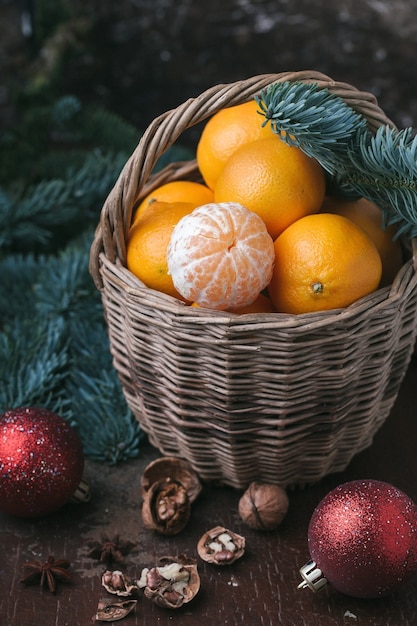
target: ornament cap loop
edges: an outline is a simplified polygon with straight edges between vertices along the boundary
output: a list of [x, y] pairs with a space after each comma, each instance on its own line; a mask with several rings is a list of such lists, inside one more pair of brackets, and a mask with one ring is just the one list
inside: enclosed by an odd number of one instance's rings
[[314, 592], [318, 592], [326, 586], [328, 582], [322, 571], [318, 568], [316, 562], [311, 560], [301, 567], [299, 571], [303, 579], [301, 583], [298, 586], [299, 589], [303, 588], [308, 587]]
[[90, 501], [91, 495], [89, 484], [83, 479], [82, 479], [73, 495], [71, 497], [70, 501], [74, 503], [86, 503]]

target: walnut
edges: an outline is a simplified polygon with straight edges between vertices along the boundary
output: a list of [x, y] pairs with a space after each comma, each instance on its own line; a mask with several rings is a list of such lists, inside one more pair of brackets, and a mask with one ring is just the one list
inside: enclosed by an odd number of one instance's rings
[[254, 529], [268, 531], [276, 529], [282, 522], [288, 510], [289, 504], [287, 493], [282, 487], [275, 485], [256, 482], [252, 482], [239, 501], [239, 513], [243, 521], [249, 526]]
[[218, 565], [228, 565], [234, 562], [244, 554], [245, 542], [245, 538], [221, 526], [217, 526], [204, 534], [199, 541], [197, 547], [197, 551], [199, 555], [204, 561]]
[[162, 557], [159, 561], [161, 565], [150, 568], [144, 568], [138, 581], [138, 586], [144, 590], [144, 595], [161, 607], [175, 609], [192, 600], [198, 592], [200, 588], [200, 578], [195, 560], [191, 559], [184, 555], [181, 555], [175, 558], [171, 557]]
[[163, 457], [151, 463], [145, 468], [141, 480], [143, 502], [142, 507], [142, 519], [145, 527], [165, 535], [173, 535], [179, 533], [186, 525], [190, 516], [191, 504], [198, 496], [202, 487], [197, 475], [186, 461], [173, 457]]

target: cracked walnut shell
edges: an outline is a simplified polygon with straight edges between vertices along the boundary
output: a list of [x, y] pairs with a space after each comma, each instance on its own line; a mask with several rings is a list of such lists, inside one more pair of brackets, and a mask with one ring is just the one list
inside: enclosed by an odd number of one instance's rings
[[119, 570], [106, 570], [102, 575], [102, 585], [109, 593], [121, 596], [131, 596], [134, 592], [138, 591], [138, 587], [129, 577]]
[[199, 555], [204, 561], [218, 565], [228, 565], [234, 562], [244, 554], [245, 544], [245, 538], [221, 526], [217, 526], [204, 534], [199, 541], [197, 545], [197, 551]]
[[190, 503], [193, 503], [201, 492], [202, 486], [196, 473], [188, 462], [182, 459], [175, 457], [170, 457], [166, 456], [157, 459], [148, 464], [143, 473], [141, 479], [142, 496], [144, 499], [148, 491], [152, 486], [156, 482], [164, 480], [170, 480], [178, 482], [183, 486], [187, 493]]
[[161, 607], [175, 609], [192, 600], [198, 592], [200, 588], [200, 578], [195, 560], [190, 558], [185, 555], [180, 555], [176, 558], [170, 557], [163, 557], [159, 559], [160, 565], [152, 568], [144, 568], [138, 581], [138, 586], [143, 589], [145, 597], [151, 600]]
[[180, 532], [187, 524], [190, 516], [191, 508], [190, 500], [184, 487], [179, 483], [170, 479], [154, 482], [143, 499], [142, 510], [142, 520], [145, 527], [164, 535], [174, 535]]

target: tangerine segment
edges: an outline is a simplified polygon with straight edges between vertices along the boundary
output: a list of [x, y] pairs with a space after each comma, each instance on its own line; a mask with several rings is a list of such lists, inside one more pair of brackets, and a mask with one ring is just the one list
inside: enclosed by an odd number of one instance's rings
[[268, 288], [271, 299], [278, 312], [297, 314], [345, 307], [378, 288], [382, 271], [382, 265], [380, 256], [375, 245], [367, 234], [350, 220], [342, 216], [322, 213], [304, 217], [287, 228], [274, 242], [275, 256], [275, 265], [272, 278]]
[[155, 201], [150, 206], [145, 215], [135, 221], [130, 229], [127, 244], [127, 267], [135, 275], [148, 287], [178, 298], [181, 298], [173, 283], [168, 271], [166, 252], [174, 227], [181, 218], [194, 210], [195, 206], [191, 203], [176, 202], [170, 203]]
[[184, 298], [204, 307], [222, 310], [250, 305], [271, 280], [274, 261], [274, 248], [272, 239], [269, 235], [261, 218], [241, 205], [229, 201], [229, 203], [210, 203], [197, 208], [190, 214], [180, 220], [174, 229], [167, 251], [168, 268], [175, 287]]
[[249, 102], [221, 109], [211, 117], [203, 129], [197, 147], [196, 158], [201, 173], [207, 185], [213, 189], [220, 174], [227, 160], [241, 145], [265, 137], [272, 136], [271, 126], [262, 126], [264, 119], [258, 111], [259, 107], [254, 99]]
[[203, 184], [197, 182], [184, 180], [176, 180], [164, 184], [158, 187], [148, 194], [142, 201], [136, 211], [134, 221], [144, 216], [148, 210], [155, 201], [159, 201], [172, 203], [177, 202], [186, 202], [193, 203], [195, 207], [214, 201], [214, 195], [213, 191]]
[[276, 239], [279, 234], [292, 223], [304, 216], [319, 211], [325, 196], [325, 174], [320, 164], [297, 147], [288, 145], [276, 135], [248, 143], [236, 150], [226, 163], [218, 179], [214, 190], [215, 202], [235, 201], [242, 204], [259, 215], [263, 219], [272, 238]]

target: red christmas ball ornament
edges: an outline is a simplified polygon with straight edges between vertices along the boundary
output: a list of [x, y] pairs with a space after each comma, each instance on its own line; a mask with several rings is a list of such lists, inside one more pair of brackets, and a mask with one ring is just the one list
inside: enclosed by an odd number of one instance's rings
[[57, 510], [71, 499], [81, 482], [84, 465], [82, 446], [79, 436], [66, 420], [51, 411], [41, 408], [30, 407], [10, 410], [0, 415], [0, 510], [10, 514], [22, 517], [36, 517], [45, 515]]
[[339, 591], [347, 595], [362, 598], [377, 598], [393, 591], [417, 572], [417, 506], [406, 494], [390, 484], [375, 480], [357, 480], [342, 484], [330, 492], [317, 506], [309, 524], [308, 541], [311, 560], [300, 571], [304, 580], [298, 587], [308, 586], [314, 590], [319, 590], [329, 582]]

